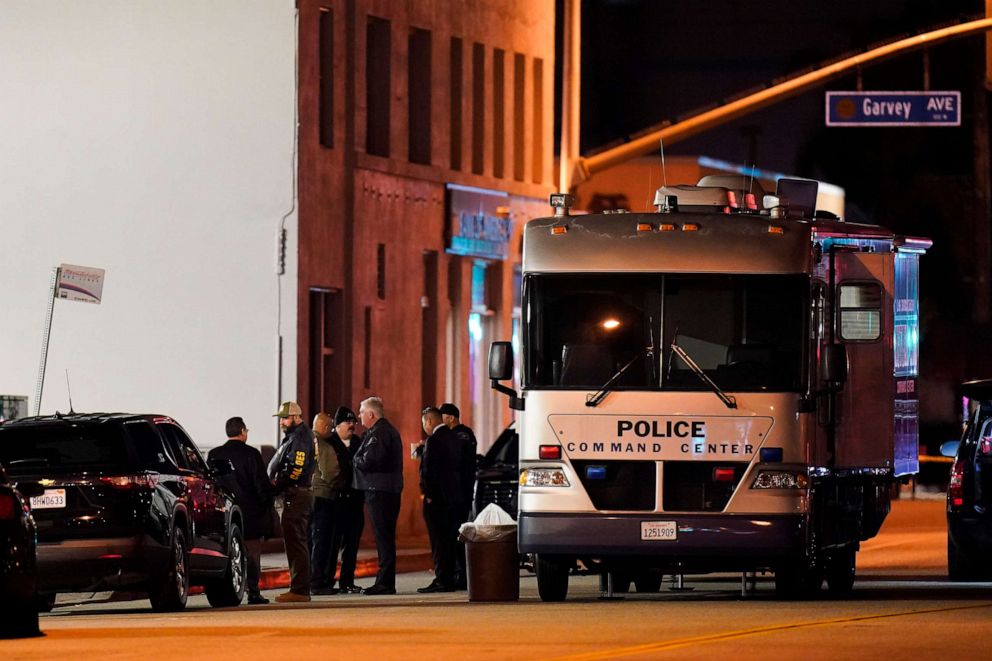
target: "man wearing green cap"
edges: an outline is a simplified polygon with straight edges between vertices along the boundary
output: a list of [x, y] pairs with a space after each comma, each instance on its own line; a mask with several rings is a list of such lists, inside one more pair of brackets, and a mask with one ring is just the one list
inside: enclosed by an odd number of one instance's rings
[[280, 424], [286, 435], [268, 467], [268, 474], [274, 485], [276, 493], [282, 496], [284, 505], [281, 523], [287, 556], [290, 568], [291, 586], [288, 592], [278, 595], [275, 600], [281, 603], [310, 601], [310, 578], [309, 522], [313, 506], [313, 495], [311, 491], [311, 481], [315, 465], [313, 433], [303, 420], [302, 410], [298, 403], [284, 402], [274, 417], [280, 418]]

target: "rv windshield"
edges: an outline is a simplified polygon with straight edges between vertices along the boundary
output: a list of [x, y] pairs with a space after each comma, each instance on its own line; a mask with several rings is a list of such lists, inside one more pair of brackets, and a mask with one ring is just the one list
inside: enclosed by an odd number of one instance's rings
[[614, 390], [704, 390], [708, 387], [679, 359], [668, 360], [673, 337], [712, 380], [724, 391], [801, 391], [805, 364], [804, 342], [809, 296], [809, 279], [799, 275], [698, 275], [617, 274], [573, 275], [528, 275], [523, 289], [526, 313], [525, 388], [598, 389], [631, 360], [635, 362], [612, 384]]

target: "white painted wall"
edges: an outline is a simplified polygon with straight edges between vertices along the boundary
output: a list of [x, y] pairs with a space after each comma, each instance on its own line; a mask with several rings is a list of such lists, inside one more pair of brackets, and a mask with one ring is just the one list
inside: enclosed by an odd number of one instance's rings
[[[280, 219], [294, 208], [295, 9], [293, 0], [104, 0], [0, 1], [0, 394], [29, 395], [32, 413], [51, 269], [63, 262], [107, 269], [102, 305], [56, 301], [42, 413], [68, 410], [64, 370], [68, 369], [76, 411], [154, 412], [174, 416], [204, 449], [224, 441], [224, 420], [233, 415], [244, 415], [255, 443], [272, 443], [276, 437], [277, 307], [276, 232]], [[287, 219], [289, 238], [287, 273], [282, 279], [283, 397], [295, 395], [296, 261], [296, 214]]]

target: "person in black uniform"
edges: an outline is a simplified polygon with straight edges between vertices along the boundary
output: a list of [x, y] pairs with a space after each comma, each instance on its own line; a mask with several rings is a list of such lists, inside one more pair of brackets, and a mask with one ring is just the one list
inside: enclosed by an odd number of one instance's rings
[[219, 477], [219, 482], [232, 493], [242, 512], [245, 527], [244, 532], [247, 560], [247, 588], [249, 604], [266, 604], [270, 601], [261, 595], [259, 587], [261, 545], [263, 538], [273, 536], [272, 526], [273, 488], [267, 476], [263, 459], [258, 449], [247, 445], [248, 430], [242, 417], [231, 417], [226, 423], [227, 443], [212, 449], [208, 454], [208, 461], [228, 460], [235, 470]]
[[332, 564], [336, 563], [339, 550], [341, 554], [341, 566], [338, 584], [339, 593], [349, 594], [361, 592], [354, 582], [359, 546], [364, 526], [364, 502], [363, 493], [352, 487], [353, 473], [353, 460], [363, 438], [355, 432], [357, 417], [351, 409], [343, 406], [338, 408], [334, 415], [334, 434], [343, 452], [339, 449], [338, 457], [343, 485], [336, 501], [334, 535], [331, 548]]
[[[460, 422], [460, 412], [457, 406], [452, 403], [444, 403], [439, 408], [444, 423], [459, 438], [461, 450], [459, 464], [459, 470], [461, 478], [462, 496], [455, 515], [459, 525], [469, 520], [473, 500], [477, 465], [477, 441], [472, 429]], [[465, 569], [465, 550], [463, 542], [457, 541], [457, 546], [455, 558], [455, 581], [458, 589], [463, 590], [467, 588], [467, 575]]]
[[422, 414], [423, 428], [428, 437], [424, 444], [420, 468], [420, 486], [423, 496], [423, 514], [430, 538], [435, 574], [434, 582], [417, 590], [421, 593], [446, 592], [455, 591], [455, 556], [457, 549], [458, 520], [457, 515], [462, 497], [460, 466], [461, 454], [460, 439], [442, 421], [442, 414], [437, 408], [429, 407]]
[[382, 400], [376, 396], [362, 401], [359, 410], [359, 418], [363, 426], [368, 430], [354, 458], [354, 474], [353, 487], [364, 492], [371, 523], [375, 534], [379, 569], [374, 584], [363, 591], [367, 595], [395, 594], [396, 552], [395, 542], [396, 524], [399, 513], [403, 485], [402, 442], [399, 432], [384, 416]]
[[284, 505], [281, 523], [291, 578], [290, 590], [276, 597], [276, 602], [310, 602], [310, 572], [309, 523], [313, 506], [313, 495], [311, 491], [311, 480], [315, 468], [314, 439], [310, 429], [303, 420], [301, 407], [295, 402], [284, 402], [274, 417], [280, 418], [280, 424], [285, 432], [285, 437], [268, 467], [268, 473], [277, 493], [282, 496]]

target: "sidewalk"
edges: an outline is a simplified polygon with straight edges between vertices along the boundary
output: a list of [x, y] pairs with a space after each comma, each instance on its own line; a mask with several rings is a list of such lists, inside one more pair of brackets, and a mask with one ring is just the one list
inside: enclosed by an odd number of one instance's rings
[[[283, 589], [289, 587], [290, 581], [287, 559], [285, 553], [273, 549], [271, 545], [261, 557], [260, 590]], [[432, 569], [433, 565], [429, 549], [397, 549], [397, 573], [421, 572]], [[375, 577], [378, 567], [376, 549], [363, 548], [359, 550], [356, 568], [356, 579]]]

